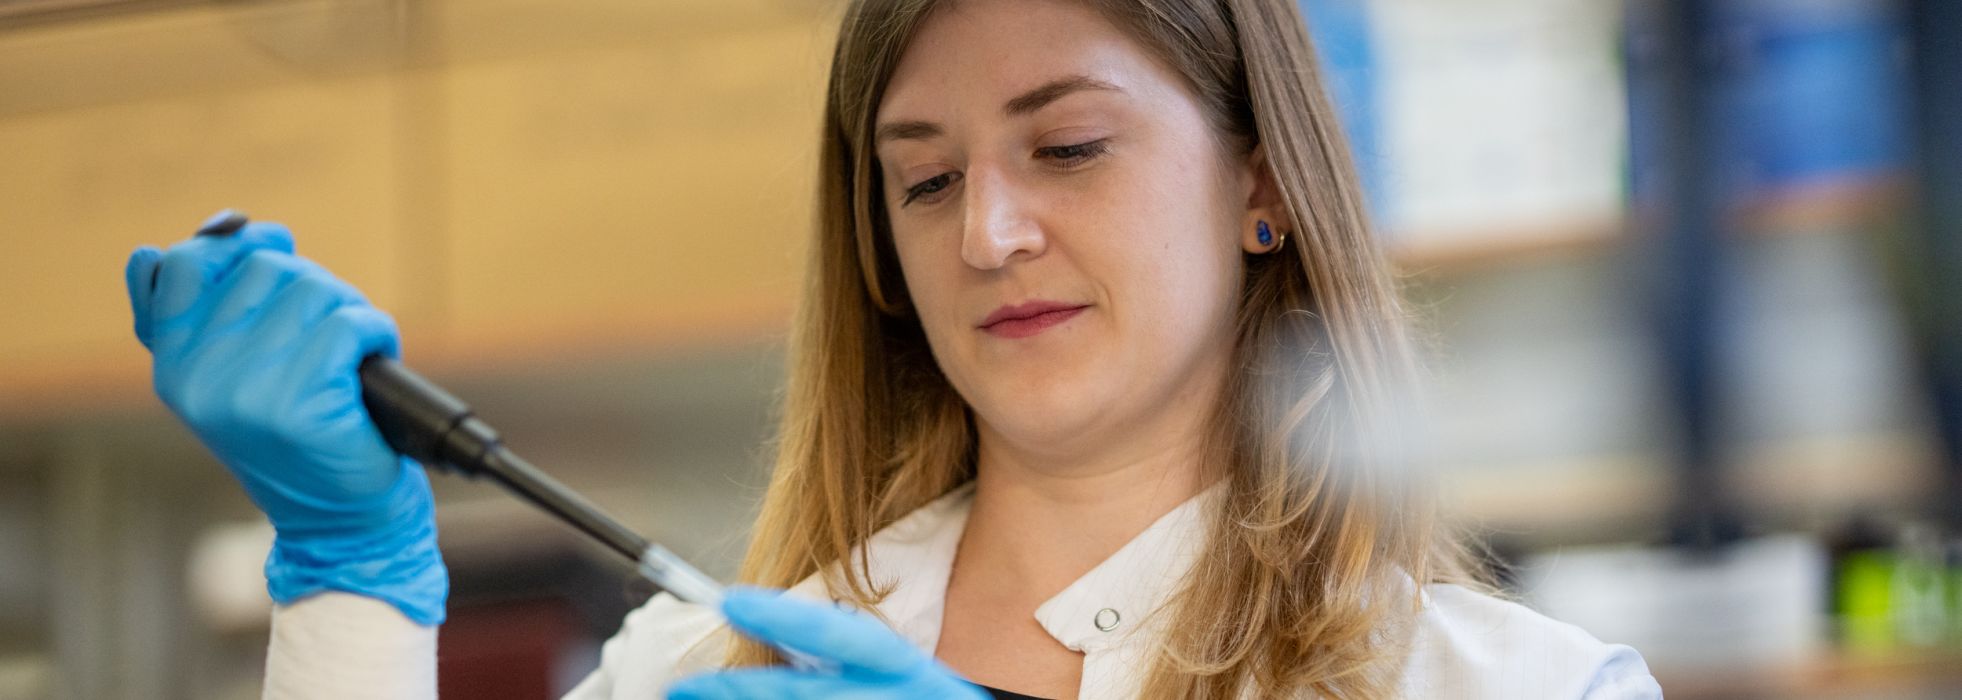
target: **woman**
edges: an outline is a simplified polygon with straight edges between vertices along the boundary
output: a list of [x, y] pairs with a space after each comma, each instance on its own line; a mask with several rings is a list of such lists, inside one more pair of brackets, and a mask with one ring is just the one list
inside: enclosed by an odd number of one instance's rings
[[[797, 329], [776, 472], [742, 573], [745, 581], [790, 592], [739, 590], [717, 611], [658, 596], [632, 615], [572, 698], [931, 697], [998, 697], [1656, 697], [1660, 692], [1636, 653], [1478, 592], [1466, 559], [1425, 518], [1420, 490], [1396, 476], [1395, 398], [1412, 373], [1395, 293], [1369, 241], [1353, 175], [1293, 0], [858, 0], [847, 12], [834, 59], [822, 146], [818, 236]], [[384, 447], [361, 411], [352, 368], [366, 354], [395, 352], [393, 325], [350, 288], [293, 254], [290, 235], [256, 223], [237, 236], [137, 251], [128, 270], [139, 338], [156, 354], [157, 391], [239, 477], [279, 532], [267, 569], [276, 610], [267, 693], [285, 697], [429, 697], [445, 584], [424, 476]], [[819, 668], [785, 668], [774, 648], [791, 648], [820, 659]]]

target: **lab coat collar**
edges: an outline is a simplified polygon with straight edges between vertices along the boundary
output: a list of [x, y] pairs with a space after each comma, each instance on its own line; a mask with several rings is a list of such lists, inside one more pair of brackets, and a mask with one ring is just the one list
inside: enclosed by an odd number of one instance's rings
[[[1173, 596], [1205, 544], [1211, 508], [1224, 495], [1224, 482], [1215, 484], [1159, 518], [1109, 558], [1036, 609], [1035, 619], [1057, 642], [1074, 651], [1091, 652], [1119, 644], [1158, 622], [1154, 614]], [[905, 516], [875, 534], [866, 545], [874, 585], [893, 585], [891, 592], [875, 608], [893, 629], [918, 647], [931, 650], [937, 647], [943, 620], [946, 590], [953, 560], [972, 505], [974, 486], [968, 483]], [[815, 598], [827, 597], [821, 577], [813, 576], [793, 588], [793, 593]]]
[[1156, 614], [1176, 592], [1206, 543], [1211, 505], [1225, 492], [1220, 483], [1215, 485], [1167, 512], [1109, 558], [1037, 608], [1036, 619], [1050, 635], [1072, 651], [1089, 652], [1113, 646], [1160, 622]]
[[872, 580], [876, 585], [893, 585], [892, 591], [877, 606], [879, 614], [898, 632], [920, 649], [936, 649], [942, 625], [945, 595], [953, 562], [972, 504], [973, 486], [970, 482], [904, 517], [876, 533], [867, 544]]
[[[971, 481], [904, 516], [874, 534], [862, 547], [869, 555], [870, 581], [875, 587], [892, 586], [889, 594], [873, 608], [880, 618], [917, 647], [930, 650], [936, 647], [941, 627], [945, 593], [953, 560], [971, 507], [973, 486]], [[815, 600], [842, 602], [842, 597], [830, 592], [822, 575], [812, 575], [790, 589], [787, 593]], [[854, 548], [851, 561], [857, 563], [862, 548]]]

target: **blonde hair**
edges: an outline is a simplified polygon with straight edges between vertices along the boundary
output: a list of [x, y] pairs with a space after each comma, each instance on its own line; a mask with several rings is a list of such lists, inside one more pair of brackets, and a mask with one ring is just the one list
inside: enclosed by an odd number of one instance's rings
[[[1230, 162], [1261, 146], [1294, 227], [1281, 254], [1250, 256], [1238, 323], [1234, 367], [1215, 415], [1209, 453], [1225, 474], [1226, 494], [1204, 553], [1163, 615], [1172, 616], [1143, 686], [1148, 697], [1268, 697], [1307, 690], [1338, 697], [1378, 697], [1394, 692], [1406, 624], [1416, 612], [1415, 582], [1476, 580], [1468, 559], [1401, 484], [1383, 488], [1397, 461], [1377, 439], [1397, 412], [1395, 397], [1416, 374], [1396, 289], [1371, 241], [1356, 178], [1295, 0], [1104, 0], [1094, 5], [1183, 76], [1208, 115]], [[863, 545], [880, 528], [974, 477], [976, 445], [969, 409], [938, 369], [908, 301], [891, 243], [872, 140], [877, 105], [913, 30], [939, 3], [934, 0], [855, 0], [846, 12], [833, 58], [821, 144], [817, 235], [794, 332], [775, 471], [743, 566], [744, 581], [783, 588], [821, 574], [834, 595], [868, 609], [889, 591], [889, 582], [870, 581]], [[767, 646], [738, 640], [727, 659], [732, 666], [782, 662]]]

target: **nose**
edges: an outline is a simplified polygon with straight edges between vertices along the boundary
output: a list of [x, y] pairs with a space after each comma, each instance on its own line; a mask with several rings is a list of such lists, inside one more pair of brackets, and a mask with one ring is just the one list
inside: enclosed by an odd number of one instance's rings
[[963, 260], [972, 267], [982, 270], [999, 269], [1018, 253], [1028, 258], [1041, 255], [1046, 247], [1046, 238], [1028, 210], [1028, 203], [1011, 180], [999, 173], [971, 167], [964, 182], [965, 206], [962, 252]]

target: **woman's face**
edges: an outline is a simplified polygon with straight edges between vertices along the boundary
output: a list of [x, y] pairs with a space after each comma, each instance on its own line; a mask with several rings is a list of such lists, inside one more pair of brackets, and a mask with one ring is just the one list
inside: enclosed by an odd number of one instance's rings
[[974, 410], [983, 433], [1035, 449], [1068, 450], [1085, 440], [1120, 439], [1139, 426], [1165, 425], [1156, 414], [1211, 402], [1230, 356], [1233, 318], [1244, 271], [1241, 255], [1254, 179], [1244, 159], [1225, 157], [1199, 103], [1179, 75], [1091, 8], [1062, 0], [968, 0], [940, 7], [919, 28], [896, 69], [878, 110], [876, 146], [894, 241], [910, 296], [942, 371]]

